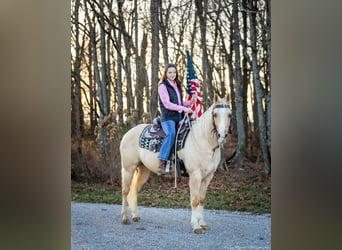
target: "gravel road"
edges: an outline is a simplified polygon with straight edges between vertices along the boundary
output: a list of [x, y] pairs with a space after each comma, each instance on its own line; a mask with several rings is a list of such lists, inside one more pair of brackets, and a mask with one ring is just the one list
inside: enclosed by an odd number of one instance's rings
[[121, 224], [121, 205], [79, 203], [71, 202], [71, 246], [73, 250], [85, 249], [97, 250], [106, 249], [145, 249], [216, 249], [271, 249], [271, 214], [257, 215], [247, 213], [212, 210], [204, 210], [204, 217], [210, 228], [201, 234], [196, 234], [192, 231], [190, 222], [191, 214], [191, 209], [173, 209], [142, 207], [138, 207], [142, 219], [139, 223], [133, 222], [128, 225]]

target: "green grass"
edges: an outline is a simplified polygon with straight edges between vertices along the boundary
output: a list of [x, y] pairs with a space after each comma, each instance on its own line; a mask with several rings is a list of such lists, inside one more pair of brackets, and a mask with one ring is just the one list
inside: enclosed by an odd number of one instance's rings
[[[206, 199], [205, 209], [240, 211], [259, 213], [271, 213], [271, 177], [262, 175], [263, 173], [253, 169], [248, 171], [235, 171], [231, 172], [219, 171], [215, 175], [208, 188]], [[188, 184], [188, 178], [183, 177], [178, 179], [178, 188], [176, 193], [174, 189], [174, 179], [169, 180], [165, 180], [153, 174], [139, 193], [138, 200], [138, 205], [142, 206], [172, 208], [190, 208], [190, 194]], [[72, 182], [71, 191], [72, 201], [98, 203], [121, 204], [121, 188], [119, 184], [109, 185], [89, 184]]]
[[121, 203], [121, 189], [117, 187], [109, 186], [106, 187], [104, 186], [94, 184], [78, 183], [73, 182], [71, 186], [71, 195], [72, 201], [84, 202], [97, 203], [107, 203], [111, 204], [112, 203], [117, 204]]

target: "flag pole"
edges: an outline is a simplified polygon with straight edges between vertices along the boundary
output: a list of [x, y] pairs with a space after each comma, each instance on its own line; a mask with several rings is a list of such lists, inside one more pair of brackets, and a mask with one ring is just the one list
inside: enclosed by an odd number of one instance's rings
[[197, 109], [197, 93], [193, 94], [196, 95], [196, 99], [194, 105], [195, 109], [194, 113], [195, 111], [195, 120], [199, 119], [198, 118]]

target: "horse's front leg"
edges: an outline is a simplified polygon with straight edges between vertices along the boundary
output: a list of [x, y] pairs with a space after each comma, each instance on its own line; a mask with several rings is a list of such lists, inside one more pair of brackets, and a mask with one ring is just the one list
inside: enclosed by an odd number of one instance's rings
[[[191, 197], [190, 202], [191, 200], [191, 206], [192, 210], [191, 221], [192, 228], [195, 233], [202, 233], [203, 229], [199, 223], [201, 219], [202, 215], [201, 214], [201, 209], [199, 205], [200, 203], [200, 196], [201, 178], [201, 174], [199, 170], [190, 174], [189, 179], [189, 185]], [[202, 205], [202, 209], [203, 211], [203, 207]]]
[[205, 200], [207, 189], [214, 175], [214, 172], [213, 172], [202, 180], [200, 188], [200, 196], [198, 208], [199, 218], [199, 223], [202, 229], [207, 230], [208, 228], [208, 226], [206, 222], [204, 221], [203, 216], [203, 211]]

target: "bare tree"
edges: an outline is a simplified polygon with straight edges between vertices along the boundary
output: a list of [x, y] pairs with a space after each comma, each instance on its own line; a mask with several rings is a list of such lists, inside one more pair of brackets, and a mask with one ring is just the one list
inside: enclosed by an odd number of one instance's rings
[[[115, 29], [113, 30], [115, 43], [116, 53], [116, 58], [117, 62], [116, 73], [115, 72], [116, 78], [116, 87], [115, 92], [117, 96], [117, 110], [119, 124], [124, 124], [123, 109], [124, 111], [123, 94], [123, 86], [122, 82], [123, 82], [122, 70], [123, 60], [123, 56], [121, 52], [122, 46], [122, 32], [119, 31]], [[114, 21], [114, 17], [113, 12], [110, 12], [110, 19]], [[114, 22], [113, 25], [114, 27]]]
[[82, 111], [81, 102], [81, 95], [80, 86], [81, 82], [80, 69], [80, 54], [79, 31], [79, 14], [80, 2], [79, 0], [75, 0], [74, 5], [74, 13], [75, 21], [74, 19], [75, 33], [75, 56], [73, 69], [72, 80], [72, 115], [73, 119], [72, 121], [74, 125], [71, 127], [73, 128], [72, 132], [75, 137], [76, 146], [77, 150], [75, 155], [79, 165], [82, 159], [81, 136], [82, 138], [81, 129], [81, 109]]
[[212, 71], [209, 60], [207, 50], [206, 36], [207, 30], [207, 24], [206, 22], [207, 18], [206, 18], [208, 7], [208, 1], [203, 1], [195, 0], [196, 9], [197, 11], [197, 15], [199, 19], [200, 26], [201, 40], [200, 45], [202, 52], [202, 60], [203, 82], [203, 88], [204, 96], [203, 107], [205, 110], [208, 106], [206, 99], [207, 101], [208, 97], [212, 103], [214, 94], [212, 83]]
[[[88, 12], [87, 4], [87, 0], [84, 0], [85, 9], [85, 13], [88, 23], [90, 32], [89, 33], [90, 39], [92, 46], [92, 58], [94, 70], [94, 79], [97, 86], [98, 106], [100, 110], [99, 121], [98, 139], [98, 142], [100, 146], [100, 150], [102, 155], [104, 156], [108, 155], [106, 148], [108, 144], [107, 132], [106, 128], [102, 127], [101, 125], [105, 116], [108, 115], [109, 109], [108, 105], [108, 101], [106, 91], [106, 83], [102, 81], [105, 80], [105, 76], [103, 76], [105, 73], [105, 52], [101, 51], [100, 61], [103, 58], [102, 64], [102, 80], [101, 75], [98, 64], [97, 44], [96, 39], [95, 24], [92, 22]], [[104, 50], [104, 44], [101, 43], [105, 41], [104, 38], [104, 34], [101, 33], [100, 43], [100, 47]], [[103, 20], [99, 19], [100, 24], [103, 24]]]
[[150, 110], [151, 120], [153, 119], [152, 118], [157, 116], [158, 104], [158, 94], [157, 89], [158, 91], [159, 58], [159, 32], [160, 28], [159, 19], [159, 13], [161, 2], [160, 0], [155, 1], [151, 0], [150, 5], [151, 18], [152, 30], [152, 39], [151, 43], [152, 49], [151, 57], [152, 55], [151, 76], [151, 83], [152, 89], [151, 87], [152, 92], [151, 95]]
[[127, 110], [127, 116], [131, 116], [131, 110], [134, 109], [134, 102], [133, 97], [132, 82], [131, 61], [131, 57], [132, 55], [131, 50], [133, 47], [132, 37], [130, 36], [126, 30], [125, 24], [123, 16], [123, 7], [124, 1], [122, 0], [121, 1], [117, 1], [119, 16], [119, 23], [120, 31], [123, 35], [124, 44], [126, 53], [125, 54], [125, 61], [124, 65], [126, 80], [126, 88]]
[[259, 66], [257, 60], [257, 49], [256, 42], [257, 40], [255, 26], [256, 28], [255, 18], [257, 10], [257, 6], [252, 4], [252, 0], [248, 0], [248, 12], [250, 27], [250, 32], [252, 55], [252, 60], [251, 64], [253, 72], [254, 88], [255, 88], [257, 108], [258, 120], [258, 129], [259, 133], [260, 145], [264, 164], [265, 174], [269, 174], [271, 170], [270, 159], [270, 154], [267, 147], [266, 126], [265, 119], [265, 115], [263, 105], [263, 99], [265, 95], [265, 91], [261, 83], [260, 78], [260, 71]]
[[[169, 57], [168, 52], [169, 54], [168, 48], [169, 28], [169, 23], [171, 8], [172, 4], [171, 6], [172, 1], [166, 3], [167, 5], [165, 9], [165, 11], [163, 11], [163, 6], [162, 2], [159, 6], [159, 15], [160, 25], [161, 43], [162, 53], [163, 51], [164, 64], [165, 66], [168, 62], [169, 64]], [[170, 37], [172, 36], [171, 34]]]
[[84, 118], [83, 111], [81, 95], [81, 89], [82, 91], [81, 82], [83, 82], [81, 75], [81, 54], [84, 55], [83, 50], [84, 52], [84, 43], [80, 44], [80, 30], [79, 14], [81, 5], [79, 0], [75, 0], [74, 3], [74, 22], [73, 22], [75, 30], [75, 45], [74, 47], [75, 51], [74, 62], [72, 70], [71, 78], [72, 88], [71, 94], [72, 106], [72, 124], [74, 124], [71, 132], [72, 140], [71, 140], [75, 147], [72, 153], [72, 173], [78, 173], [83, 172], [90, 173], [87, 162], [84, 157], [84, 153], [82, 145], [82, 140], [84, 128], [84, 124], [83, 119]]
[[92, 64], [93, 66], [92, 55], [92, 47], [91, 42], [88, 42], [88, 47], [87, 45], [88, 51], [88, 60], [86, 64], [86, 66], [88, 74], [88, 81], [89, 91], [88, 89], [89, 95], [89, 113], [90, 125], [90, 129], [89, 133], [92, 135], [95, 131], [95, 127], [98, 125], [97, 120], [96, 101], [96, 86], [94, 83], [93, 71]]
[[245, 126], [243, 116], [243, 97], [242, 86], [241, 75], [240, 48], [240, 44], [241, 38], [240, 40], [239, 19], [239, 12], [238, 5], [237, 1], [233, 1], [233, 20], [234, 38], [233, 49], [234, 47], [235, 65], [234, 63], [235, 68], [235, 72], [236, 96], [236, 115], [237, 127], [238, 141], [237, 152], [235, 158], [235, 163], [239, 166], [241, 166], [245, 156], [246, 139], [245, 130]]
[[99, 0], [100, 2], [100, 10], [99, 21], [101, 29], [100, 30], [100, 48], [101, 68], [101, 75], [100, 88], [99, 88], [101, 95], [100, 93], [101, 102], [103, 109], [103, 114], [101, 115], [105, 116], [109, 114], [109, 109], [110, 105], [109, 104], [109, 100], [107, 92], [107, 84], [106, 63], [106, 42], [105, 33], [104, 29], [105, 29], [104, 15], [102, 14], [104, 11], [104, 0]]
[[148, 43], [147, 40], [147, 33], [143, 33], [143, 38], [141, 42], [140, 55], [137, 54], [136, 67], [137, 67], [136, 72], [137, 70], [136, 76], [137, 80], [136, 81], [136, 95], [138, 114], [139, 118], [142, 123], [143, 108], [143, 99], [144, 93], [143, 91], [147, 83], [148, 84], [149, 83], [148, 78], [146, 67], [146, 51]]
[[[247, 13], [244, 11], [242, 11], [242, 28], [243, 40], [241, 37], [242, 55], [243, 53], [242, 64], [242, 83], [241, 94], [243, 97], [243, 108], [242, 119], [244, 120], [245, 128], [244, 126], [246, 138], [245, 143], [247, 148], [249, 143], [248, 136], [249, 136], [248, 129], [248, 122], [247, 118], [248, 114], [248, 110], [247, 106], [248, 100], [248, 87], [250, 80], [250, 69], [248, 68], [249, 56], [247, 51], [248, 43], [247, 38], [248, 31], [247, 18]], [[242, 5], [244, 5], [247, 0], [242, 0]]]
[[[163, 70], [163, 64], [170, 62], [176, 63], [182, 80], [186, 73], [186, 65], [185, 48], [189, 49], [199, 78], [205, 110], [212, 104], [214, 94], [224, 95], [229, 94], [228, 99], [231, 104], [233, 113], [232, 128], [233, 133], [232, 138], [237, 147], [235, 163], [242, 165], [244, 160], [256, 159], [255, 154], [259, 151], [259, 158], [264, 164], [266, 173], [270, 172], [271, 126], [271, 74], [270, 70], [271, 38], [270, 0], [260, 1], [252, 0], [230, 1], [216, 0], [204, 1], [192, 0], [165, 2], [160, 0], [152, 1], [135, 0], [131, 1], [95, 0], [72, 0], [71, 36], [72, 48], [71, 64], [72, 136], [78, 139], [78, 147], [81, 148], [81, 140], [97, 132], [100, 152], [110, 160], [108, 154], [108, 138], [114, 134], [104, 126], [104, 119], [112, 119], [117, 127], [117, 140], [128, 127], [153, 118], [158, 115], [158, 82]], [[145, 116], [147, 112], [151, 113], [149, 119]]]
[[271, 90], [270, 92], [271, 84], [271, 80], [270, 82], [271, 76], [271, 12], [270, 14], [271, 8], [271, 0], [266, 0], [265, 3], [264, 19], [262, 19], [260, 23], [262, 24], [261, 28], [263, 32], [262, 33], [262, 42], [265, 53], [264, 53], [266, 64], [264, 72], [265, 86], [266, 90], [268, 90], [268, 93], [266, 95], [266, 126], [267, 130], [266, 134], [267, 138], [267, 145], [270, 153], [271, 149]]

